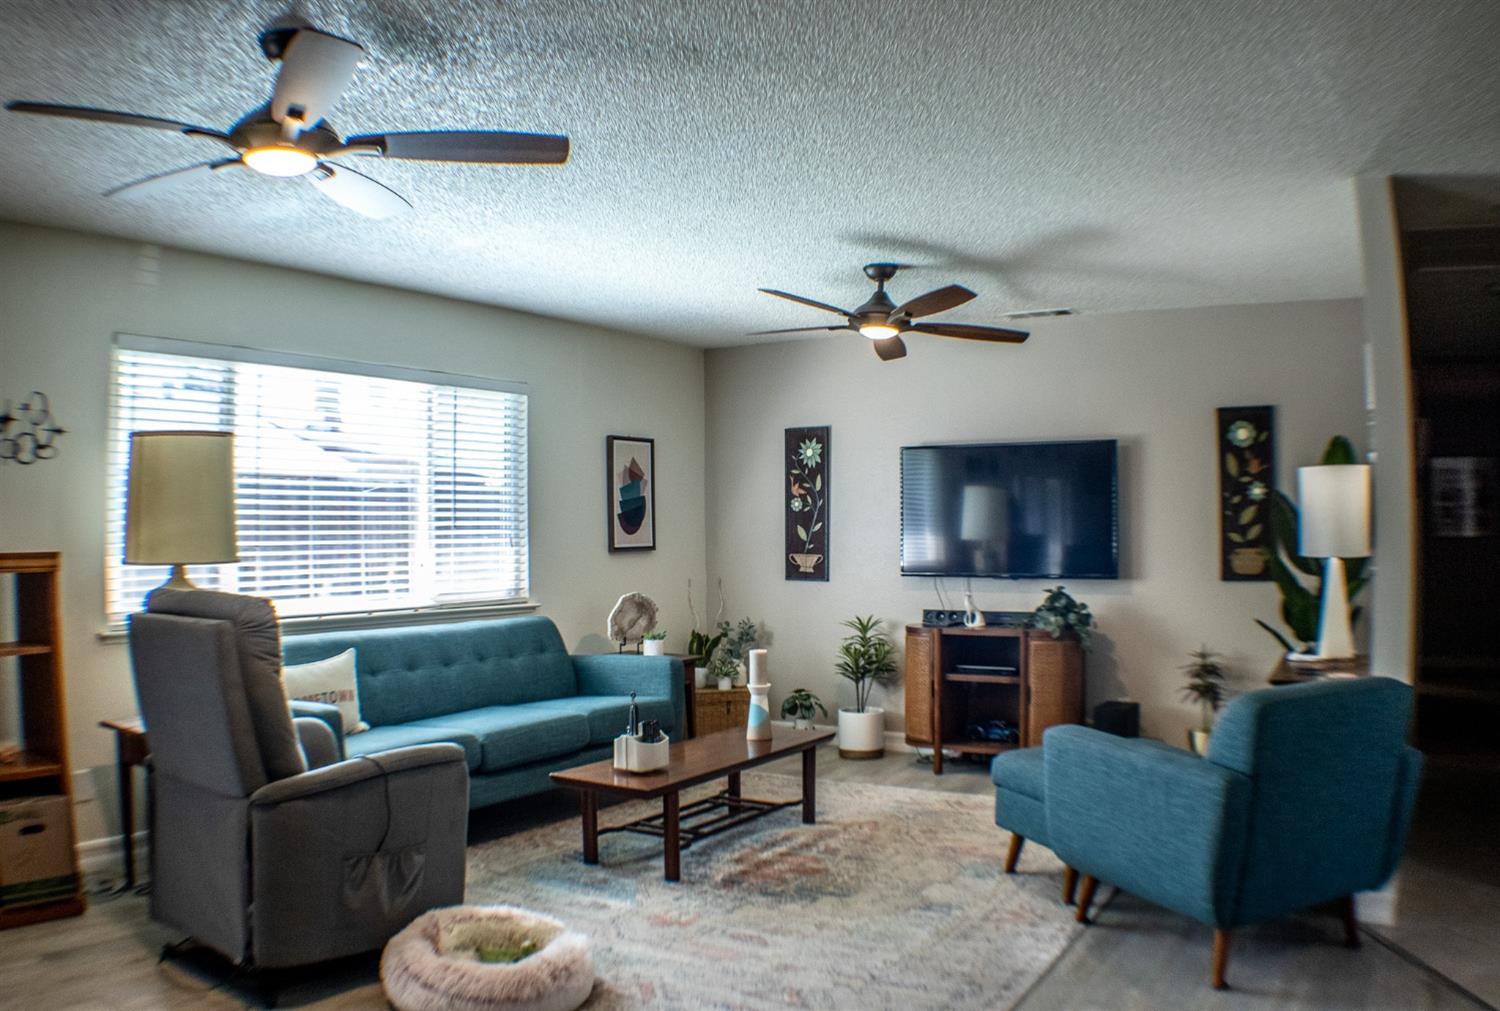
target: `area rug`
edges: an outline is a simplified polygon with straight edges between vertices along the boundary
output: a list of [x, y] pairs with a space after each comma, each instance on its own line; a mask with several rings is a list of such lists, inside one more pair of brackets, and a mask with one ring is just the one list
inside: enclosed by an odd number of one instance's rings
[[[1062, 867], [1048, 851], [1034, 846], [1026, 848], [1018, 873], [1007, 877], [1000, 868], [1007, 834], [995, 826], [989, 797], [827, 781], [818, 783], [818, 825], [802, 826], [799, 808], [790, 808], [683, 850], [681, 883], [664, 882], [660, 841], [626, 832], [601, 837], [599, 866], [582, 864], [578, 819], [569, 819], [470, 848], [467, 897], [469, 903], [510, 903], [555, 916], [591, 937], [598, 980], [585, 1007], [598, 1011], [641, 1008], [724, 1009], [1003, 1009], [1013, 1006], [1079, 930], [1059, 900]], [[744, 793], [760, 799], [792, 799], [800, 793], [800, 782], [782, 775], [745, 774]], [[615, 825], [660, 808], [643, 801], [604, 809], [600, 825]]]

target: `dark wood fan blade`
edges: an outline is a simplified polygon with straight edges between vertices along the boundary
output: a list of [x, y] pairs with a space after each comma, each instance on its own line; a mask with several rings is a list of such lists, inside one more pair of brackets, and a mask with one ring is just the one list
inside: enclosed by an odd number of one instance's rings
[[360, 148], [371, 149], [387, 158], [493, 164], [563, 164], [570, 157], [570, 142], [567, 136], [503, 131], [430, 131], [426, 132], [390, 133], [349, 137], [345, 145], [356, 153], [366, 153]]
[[812, 307], [842, 315], [849, 316], [849, 312], [835, 306], [783, 291], [772, 289], [761, 288], [757, 290], [764, 293], [796, 302]]
[[850, 330], [854, 328], [845, 325], [832, 325], [834, 326], [802, 327], [749, 332], [748, 336], [806, 332], [820, 332], [842, 330]]
[[950, 285], [943, 288], [934, 290], [907, 301], [895, 309], [892, 315], [904, 315], [910, 318], [920, 317], [948, 310], [971, 300], [976, 297], [974, 292], [960, 285]]
[[123, 184], [106, 191], [103, 195], [107, 197], [123, 196], [129, 198], [149, 192], [156, 192], [188, 182], [196, 178], [203, 178], [225, 168], [238, 167], [244, 164], [237, 158], [208, 162], [155, 174]]
[[907, 353], [906, 345], [898, 335], [892, 337], [873, 341], [873, 347], [878, 357], [883, 361], [891, 361], [905, 357]]
[[917, 323], [910, 326], [909, 330], [948, 337], [1003, 343], [1022, 343], [1028, 339], [1029, 333], [1025, 331], [993, 327], [973, 325], [933, 323]]
[[220, 132], [208, 128], [174, 120], [98, 108], [19, 101], [11, 101], [5, 107], [10, 111], [123, 125], [166, 130], [227, 141], [227, 136]]

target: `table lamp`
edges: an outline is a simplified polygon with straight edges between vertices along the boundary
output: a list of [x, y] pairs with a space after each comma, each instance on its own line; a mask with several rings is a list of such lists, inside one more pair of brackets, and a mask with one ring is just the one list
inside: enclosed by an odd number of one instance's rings
[[1315, 659], [1351, 659], [1355, 654], [1343, 558], [1364, 557], [1371, 555], [1371, 467], [1363, 464], [1305, 466], [1298, 469], [1299, 527], [1299, 553], [1306, 557], [1324, 559], [1318, 641]]
[[152, 431], [131, 433], [127, 496], [125, 563], [173, 566], [169, 580], [155, 589], [196, 589], [185, 573], [187, 564], [238, 562], [232, 433], [219, 431]]

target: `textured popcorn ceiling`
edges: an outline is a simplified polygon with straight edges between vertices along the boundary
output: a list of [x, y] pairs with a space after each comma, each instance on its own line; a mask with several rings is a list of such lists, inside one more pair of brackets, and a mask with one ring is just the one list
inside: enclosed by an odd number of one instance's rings
[[[299, 5], [314, 23], [363, 43], [371, 57], [330, 118], [342, 133], [447, 127], [526, 129], [570, 133], [575, 157], [563, 168], [356, 163], [414, 201], [415, 212], [381, 223], [344, 211], [304, 184], [233, 173], [127, 203], [97, 195], [120, 181], [218, 156], [216, 144], [167, 133], [0, 113], [0, 217], [84, 229], [408, 287], [709, 345], [743, 343], [746, 330], [832, 321], [818, 312], [756, 294], [756, 286], [781, 287], [852, 308], [870, 289], [857, 268], [870, 259], [900, 259], [923, 267], [896, 280], [898, 298], [956, 279], [981, 295], [944, 319], [979, 322], [1000, 311], [1055, 304], [1093, 311], [1354, 296], [1361, 290], [1350, 177], [1361, 172], [1475, 174], [1500, 167], [1500, 4], [1492, 0], [1244, 0], [1003, 0], [867, 0], [776, 3], [765, 0], [350, 0]], [[276, 3], [8, 0], [0, 8], [0, 97], [105, 106], [225, 127], [267, 96], [272, 70], [254, 43], [258, 28], [288, 8]]]

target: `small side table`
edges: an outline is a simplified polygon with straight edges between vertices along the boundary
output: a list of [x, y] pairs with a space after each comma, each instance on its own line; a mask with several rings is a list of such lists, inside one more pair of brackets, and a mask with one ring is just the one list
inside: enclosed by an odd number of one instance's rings
[[149, 748], [144, 724], [140, 719], [102, 720], [99, 726], [115, 733], [116, 756], [121, 832], [126, 890], [133, 890], [136, 885], [134, 838], [134, 795], [131, 769], [145, 766], [149, 755]]
[[1268, 678], [1268, 682], [1273, 685], [1297, 684], [1324, 679], [1330, 676], [1345, 677], [1363, 677], [1369, 675], [1369, 657], [1365, 655], [1339, 660], [1289, 662], [1283, 654]]

